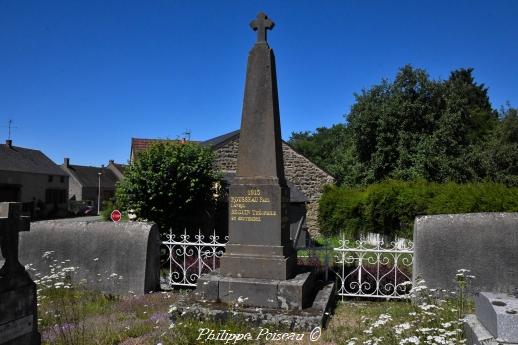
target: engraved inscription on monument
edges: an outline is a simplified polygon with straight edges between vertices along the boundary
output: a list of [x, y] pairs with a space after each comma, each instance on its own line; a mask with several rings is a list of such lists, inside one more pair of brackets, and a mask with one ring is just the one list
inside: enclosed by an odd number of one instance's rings
[[277, 211], [271, 209], [272, 207], [270, 198], [262, 195], [261, 189], [255, 188], [246, 189], [245, 195], [234, 195], [230, 197], [230, 221], [247, 222], [262, 222], [264, 217], [275, 216], [277, 215]]

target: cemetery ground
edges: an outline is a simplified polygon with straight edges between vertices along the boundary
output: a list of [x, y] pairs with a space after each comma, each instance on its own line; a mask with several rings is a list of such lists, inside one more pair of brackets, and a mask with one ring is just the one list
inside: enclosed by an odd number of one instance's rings
[[[463, 344], [461, 317], [472, 310], [472, 304], [465, 299], [464, 294], [470, 279], [469, 272], [461, 270], [457, 276], [459, 290], [454, 293], [441, 293], [430, 291], [422, 284], [418, 284], [412, 291], [413, 300], [372, 300], [346, 299], [339, 302], [326, 328], [321, 332], [292, 332], [277, 324], [256, 327], [241, 320], [236, 312], [231, 319], [224, 322], [212, 320], [195, 320], [181, 316], [171, 319], [176, 303], [194, 292], [188, 289], [156, 292], [143, 295], [129, 294], [117, 295], [88, 290], [72, 285], [69, 278], [77, 268], [66, 262], [53, 262], [50, 274], [37, 280], [38, 288], [38, 322], [43, 344], [123, 344], [127, 345], [146, 344], [268, 344], [272, 343], [299, 344]], [[207, 335], [200, 336], [202, 329], [215, 331], [213, 337], [224, 330], [227, 338], [211, 339]], [[236, 340], [229, 337], [251, 333], [252, 341]], [[125, 279], [116, 274], [108, 272], [98, 279]], [[237, 301], [229, 307], [233, 311], [238, 311], [241, 303]], [[272, 337], [283, 337], [287, 339], [276, 341]], [[317, 341], [311, 341], [317, 336]]]

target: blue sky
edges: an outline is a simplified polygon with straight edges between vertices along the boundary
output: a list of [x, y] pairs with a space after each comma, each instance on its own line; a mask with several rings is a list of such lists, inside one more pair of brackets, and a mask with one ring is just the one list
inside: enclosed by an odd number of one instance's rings
[[400, 67], [408, 63], [427, 70], [432, 78], [447, 78], [452, 69], [473, 66], [476, 80], [488, 86], [492, 107], [499, 108], [508, 101], [518, 107], [518, 1], [344, 1], [248, 1], [38, 1], [0, 0], [0, 127], [0, 140], [7, 138], [7, 119], [14, 120], [13, 140], [15, 145], [40, 149], [58, 163], [68, 156], [74, 164], [93, 165], [106, 164], [110, 158], [125, 163], [129, 157], [131, 138], [179, 138], [189, 129], [193, 140], [204, 140], [239, 128], [247, 55], [257, 36], [248, 26], [259, 11], [265, 11], [277, 25], [267, 38], [276, 55], [282, 130], [285, 140], [294, 131], [309, 130], [342, 122], [354, 101], [354, 94], [379, 82], [383, 78], [393, 78]]

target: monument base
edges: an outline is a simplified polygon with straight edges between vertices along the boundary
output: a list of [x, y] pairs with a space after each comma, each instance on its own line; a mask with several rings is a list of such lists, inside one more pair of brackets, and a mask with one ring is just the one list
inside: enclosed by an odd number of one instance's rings
[[229, 276], [243, 278], [254, 278], [276, 280], [284, 280], [292, 278], [293, 273], [296, 267], [296, 257], [272, 256], [256, 256], [235, 254], [229, 253], [220, 258], [221, 262], [220, 271], [222, 276]]
[[284, 280], [260, 279], [256, 278], [239, 278], [222, 276], [218, 270], [210, 274], [204, 275], [198, 279], [196, 293], [200, 300], [212, 302], [220, 302], [228, 304], [237, 304], [248, 307], [255, 307], [277, 309], [302, 309], [310, 306], [316, 291], [314, 291], [314, 275], [309, 272], [301, 273], [297, 275], [292, 279]]
[[36, 293], [36, 285], [25, 271], [24, 271], [0, 278], [0, 345], [39, 345], [41, 342], [41, 337], [37, 330]]
[[[315, 297], [314, 292], [309, 290], [314, 285], [307, 283], [311, 281], [311, 275], [301, 274], [292, 279], [287, 281], [280, 285], [275, 280], [270, 283], [265, 281], [261, 282], [257, 279], [249, 282], [233, 280], [232, 284], [243, 292], [248, 287], [248, 295], [256, 295], [253, 299], [248, 298], [241, 303], [237, 300], [232, 303], [227, 303], [206, 299], [205, 293], [214, 288], [218, 275], [206, 275], [201, 277], [198, 286], [205, 285], [202, 289], [198, 288], [195, 293], [177, 304], [177, 309], [173, 312], [172, 321], [187, 316], [202, 320], [209, 318], [220, 321], [237, 320], [243, 321], [255, 326], [272, 324], [285, 326], [291, 330], [310, 331], [317, 327], [324, 327], [334, 306], [335, 300], [335, 288], [334, 283], [328, 283], [319, 288]], [[270, 292], [276, 283], [278, 291], [277, 299], [279, 304], [273, 307], [261, 307], [249, 305], [266, 298], [266, 292]], [[264, 296], [258, 298], [259, 291], [263, 290]], [[225, 284], [228, 278], [224, 277], [225, 281], [219, 284]], [[306, 300], [304, 294], [312, 297]], [[203, 293], [199, 290], [205, 289]], [[237, 294], [232, 291], [233, 296]], [[284, 300], [286, 296], [290, 297]]]

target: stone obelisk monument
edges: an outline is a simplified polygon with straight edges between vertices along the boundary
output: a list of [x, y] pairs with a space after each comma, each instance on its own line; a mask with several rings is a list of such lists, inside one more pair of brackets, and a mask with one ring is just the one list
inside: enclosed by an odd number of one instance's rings
[[313, 272], [302, 272], [296, 265], [296, 255], [289, 234], [288, 212], [289, 194], [284, 172], [275, 61], [274, 55], [266, 40], [266, 32], [275, 25], [263, 12], [250, 25], [257, 33], [257, 40], [249, 53], [241, 125], [236, 176], [229, 189], [229, 240], [225, 253], [221, 258], [219, 271], [199, 277], [194, 300], [187, 303], [185, 311], [203, 317], [212, 315], [218, 318], [229, 313], [228, 306], [240, 302], [240, 313], [247, 320], [255, 322], [280, 322], [288, 325], [292, 328], [311, 329], [324, 323], [333, 300], [333, 283], [316, 285]]
[[273, 50], [269, 46], [266, 39], [266, 31], [273, 28], [274, 23], [261, 12], [250, 25], [257, 33], [257, 40], [249, 53], [240, 134], [236, 176], [229, 190], [229, 242], [225, 254], [221, 260], [221, 274], [225, 276], [273, 279], [290, 279], [294, 273], [295, 258], [290, 239], [288, 217], [289, 189], [285, 181], [282, 148], [275, 62]]
[[267, 30], [273, 28], [274, 24], [264, 13], [259, 13], [256, 19], [251, 22], [251, 28], [257, 32], [257, 40], [249, 53], [241, 125], [236, 176], [229, 189], [229, 240], [225, 253], [221, 258], [219, 272], [201, 277], [198, 281], [198, 293], [203, 295], [204, 300], [216, 302], [231, 303], [241, 298], [245, 300], [245, 306], [278, 309], [304, 308], [313, 291], [312, 277], [310, 273], [297, 272], [296, 255], [290, 239], [288, 214], [289, 190], [285, 179], [284, 172], [275, 62], [273, 51], [269, 46], [266, 39]]

